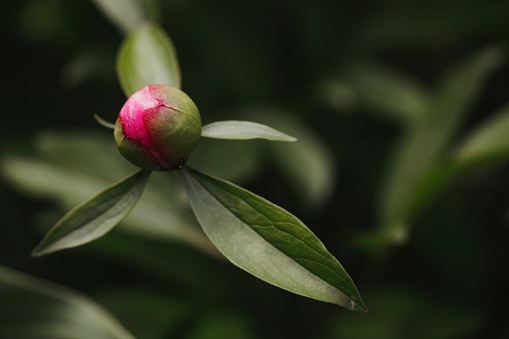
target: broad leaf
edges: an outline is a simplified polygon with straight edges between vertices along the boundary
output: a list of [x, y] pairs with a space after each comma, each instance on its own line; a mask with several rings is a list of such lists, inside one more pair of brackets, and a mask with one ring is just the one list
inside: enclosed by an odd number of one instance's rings
[[126, 217], [135, 205], [142, 193], [150, 173], [149, 171], [141, 170], [121, 181], [114, 184], [92, 198], [77, 206], [64, 216], [46, 235], [32, 253], [33, 257], [48, 254], [63, 249], [78, 246], [94, 240], [104, 235]]
[[128, 97], [138, 90], [146, 86], [153, 84], [170, 85], [179, 89], [181, 84], [181, 79], [179, 66], [175, 48], [171, 40], [161, 28], [152, 23], [147, 23], [133, 30], [122, 44], [117, 59], [117, 73], [119, 80], [124, 92]]
[[142, 4], [140, 0], [92, 0], [101, 11], [117, 26], [124, 32], [129, 32], [142, 24], [146, 21], [146, 15]]
[[218, 121], [202, 127], [202, 136], [205, 137], [221, 139], [234, 139], [241, 140], [254, 139], [258, 138], [276, 141], [297, 141], [297, 139], [281, 132], [268, 126], [258, 123], [246, 121], [239, 121], [232, 120], [228, 121]]
[[8, 338], [27, 339], [31, 338], [46, 339], [86, 339], [90, 338], [101, 339], [135, 339], [132, 335], [111, 315], [89, 298], [59, 285], [0, 266], [0, 338]]
[[281, 208], [258, 196], [228, 182], [185, 167], [181, 172], [183, 181], [193, 210], [208, 237], [229, 260], [234, 264], [266, 282], [300, 295], [335, 304], [354, 310], [367, 311], [353, 282], [341, 265], [326, 249], [319, 239], [297, 218]]

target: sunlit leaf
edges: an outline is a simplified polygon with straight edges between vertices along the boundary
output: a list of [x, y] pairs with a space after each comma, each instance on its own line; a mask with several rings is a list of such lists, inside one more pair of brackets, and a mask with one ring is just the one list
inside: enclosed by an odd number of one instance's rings
[[135, 339], [132, 335], [111, 315], [93, 301], [87, 297], [63, 287], [38, 278], [34, 277], [0, 266], [0, 338], [8, 338], [27, 339], [31, 338], [46, 339]]
[[32, 255], [39, 256], [47, 254], [63, 249], [78, 246], [94, 240], [104, 235], [126, 217], [135, 205], [142, 193], [149, 176], [150, 171], [141, 170], [127, 178], [122, 180], [109, 187], [97, 195], [77, 206], [63, 217], [46, 235], [34, 250]]
[[211, 123], [202, 127], [202, 136], [204, 137], [222, 139], [234, 139], [243, 140], [260, 138], [275, 141], [297, 141], [297, 139], [263, 124], [253, 122], [229, 120], [230, 121], [220, 121]]
[[107, 17], [119, 28], [126, 33], [131, 31], [142, 24], [147, 20], [141, 0], [92, 0], [103, 13]]
[[366, 311], [366, 309], [353, 282], [341, 265], [325, 248], [319, 239], [297, 218], [281, 208], [260, 197], [226, 181], [218, 179], [192, 169], [185, 168], [180, 172], [193, 210], [208, 237], [232, 263], [266, 282], [300, 295], [335, 304], [354, 310]]
[[132, 31], [123, 43], [119, 51], [117, 59], [117, 72], [120, 83], [126, 96], [130, 96], [139, 89], [152, 84], [170, 85], [180, 89], [181, 82], [179, 66], [176, 51], [172, 41], [162, 29], [153, 23], [146, 23]]

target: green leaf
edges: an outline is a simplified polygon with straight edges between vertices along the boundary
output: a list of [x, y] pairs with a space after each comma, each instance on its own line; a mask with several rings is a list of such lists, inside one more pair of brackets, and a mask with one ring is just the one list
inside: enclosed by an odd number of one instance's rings
[[436, 163], [417, 184], [412, 198], [408, 201], [405, 209], [407, 210], [407, 219], [412, 219], [432, 200], [445, 190], [456, 180], [467, 173], [475, 169], [498, 164], [509, 159], [509, 106], [507, 106], [489, 120], [478, 127], [465, 138], [462, 143], [456, 146], [449, 156], [441, 161]]
[[140, 0], [92, 0], [103, 14], [107, 17], [123, 32], [127, 33], [144, 23], [147, 19], [143, 6]]
[[132, 175], [116, 183], [90, 199], [77, 206], [63, 217], [46, 235], [32, 253], [33, 256], [42, 256], [63, 249], [78, 246], [90, 242], [104, 235], [126, 217], [135, 205], [142, 193], [149, 176], [150, 171], [140, 170]]
[[[69, 131], [47, 131], [35, 134], [33, 140], [26, 140], [21, 143], [16, 139], [7, 142], [0, 155], [0, 174], [11, 187], [23, 194], [52, 202], [62, 212], [66, 212], [119, 179], [125, 177], [138, 169], [120, 156], [111, 135], [102, 131], [71, 130]], [[169, 243], [182, 242], [213, 255], [217, 255], [218, 251], [205, 236], [190, 209], [180, 177], [161, 172], [153, 172], [143, 193], [143, 199], [139, 200], [136, 206], [115, 230], [132, 234], [136, 236]], [[207, 142], [237, 143], [234, 141], [208, 139]], [[49, 229], [51, 225], [42, 222], [37, 229]], [[237, 141], [242, 145], [250, 142]], [[26, 150], [20, 153], [20, 148]]]
[[160, 27], [152, 23], [148, 23], [138, 27], [130, 33], [121, 46], [117, 59], [117, 73], [122, 88], [124, 92], [128, 97], [138, 90], [152, 84], [170, 85], [180, 89], [181, 77], [176, 51], [171, 40]]
[[45, 339], [87, 339], [91, 338], [102, 339], [135, 339], [132, 335], [110, 314], [92, 300], [85, 296], [59, 285], [0, 266], [0, 317], [0, 338], [7, 338], [28, 339], [32, 338]]
[[99, 115], [95, 114], [94, 117], [97, 122], [104, 127], [111, 129], [113, 129], [115, 128], [115, 124], [109, 122], [100, 117]]
[[353, 282], [341, 265], [326, 249], [319, 239], [297, 218], [281, 208], [258, 196], [228, 182], [185, 167], [181, 172], [182, 178], [193, 210], [208, 237], [232, 263], [266, 282], [300, 295], [335, 304], [354, 310], [367, 311]]
[[462, 143], [457, 147], [453, 157], [455, 161], [463, 164], [474, 161], [492, 157], [496, 158], [501, 157], [505, 157], [509, 155], [509, 106], [508, 105], [486, 122], [482, 124], [466, 137]]
[[275, 141], [285, 141], [289, 142], [293, 141], [297, 141], [297, 139], [265, 125], [259, 123], [244, 121], [228, 120], [230, 121], [218, 121], [202, 127], [202, 136], [204, 137], [220, 139], [232, 139], [243, 140], [260, 138]]
[[289, 114], [282, 110], [272, 107], [252, 107], [237, 111], [236, 115], [244, 115], [253, 120], [257, 120], [271, 126], [288, 131], [293, 135], [299, 135], [299, 143], [269, 143], [265, 145], [268, 149], [267, 154], [271, 155], [277, 169], [293, 188], [300, 198], [304, 209], [312, 210], [320, 208], [332, 196], [337, 178], [337, 166], [332, 152], [326, 143], [303, 122], [298, 119], [295, 114]]
[[430, 101], [430, 93], [415, 79], [396, 70], [391, 69], [372, 63], [359, 63], [348, 68], [346, 76], [356, 90], [360, 100], [364, 105], [378, 113], [380, 113], [389, 118], [394, 119], [407, 125], [413, 125], [418, 124], [425, 119]]
[[385, 176], [382, 180], [383, 185], [379, 201], [380, 224], [383, 232], [388, 240], [395, 243], [404, 242], [408, 235], [409, 226], [408, 222], [408, 203], [413, 200], [417, 185], [434, 165], [454, 134], [460, 127], [474, 100], [479, 94], [485, 80], [501, 59], [501, 50], [493, 48], [483, 51], [464, 61], [447, 73], [440, 85], [435, 97], [434, 104], [430, 106], [431, 114], [427, 114], [427, 120], [405, 132], [396, 149]]

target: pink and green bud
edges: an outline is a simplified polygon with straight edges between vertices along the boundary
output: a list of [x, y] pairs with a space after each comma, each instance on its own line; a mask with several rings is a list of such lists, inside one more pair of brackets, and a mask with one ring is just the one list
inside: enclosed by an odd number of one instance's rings
[[114, 136], [120, 152], [124, 157], [136, 166], [149, 170], [167, 171], [180, 168], [186, 161], [198, 142], [201, 135], [201, 119], [198, 109], [192, 100], [182, 91], [174, 87], [166, 85], [151, 85], [141, 89], [130, 96], [122, 108], [115, 125]]

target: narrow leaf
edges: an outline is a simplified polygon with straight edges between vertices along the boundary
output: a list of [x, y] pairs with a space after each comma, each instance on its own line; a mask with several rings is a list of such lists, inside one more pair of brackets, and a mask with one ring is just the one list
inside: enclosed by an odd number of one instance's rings
[[205, 137], [220, 139], [236, 139], [241, 140], [254, 139], [258, 138], [276, 141], [285, 141], [289, 142], [293, 141], [297, 141], [297, 139], [281, 132], [268, 126], [258, 123], [246, 121], [239, 121], [232, 120], [228, 121], [218, 121], [202, 127], [202, 136]]
[[109, 18], [119, 29], [125, 33], [127, 33], [146, 21], [146, 15], [142, 4], [140, 0], [92, 0], [105, 16]]
[[413, 195], [417, 193], [416, 188], [420, 181], [435, 164], [440, 154], [445, 148], [454, 134], [460, 127], [468, 112], [471, 105], [479, 94], [484, 83], [488, 77], [501, 60], [501, 51], [495, 48], [484, 50], [456, 66], [451, 71], [447, 73], [437, 91], [431, 113], [426, 115], [427, 119], [414, 128], [407, 131], [397, 147], [385, 176], [382, 180], [383, 184], [381, 195], [379, 199], [380, 224], [388, 240], [396, 242], [405, 241], [408, 234], [409, 226], [407, 218], [408, 212], [408, 202], [414, 199]]
[[234, 114], [238, 116], [245, 116], [249, 119], [256, 120], [276, 128], [284, 129], [294, 135], [299, 135], [299, 143], [266, 143], [267, 150], [266, 154], [271, 156], [276, 167], [299, 197], [303, 208], [309, 210], [320, 209], [333, 193], [337, 179], [338, 169], [332, 151], [320, 136], [315, 133], [305, 122], [298, 119], [295, 115], [272, 106], [255, 106], [242, 108]]
[[34, 338], [43, 339], [68, 338], [81, 339], [95, 338], [106, 339], [135, 339], [132, 335], [109, 313], [88, 297], [77, 292], [39, 278], [15, 271], [0, 265], [0, 318], [0, 337], [24, 339]]
[[232, 263], [266, 282], [300, 295], [335, 304], [354, 310], [367, 311], [353, 282], [341, 265], [326, 249], [319, 239], [297, 218], [281, 208], [250, 192], [228, 182], [185, 167], [181, 172], [182, 178], [193, 210], [208, 237]]
[[373, 112], [380, 114], [389, 119], [395, 120], [408, 126], [412, 126], [418, 124], [424, 120], [429, 113], [427, 109], [430, 102], [430, 93], [415, 79], [408, 75], [392, 69], [373, 63], [359, 63], [349, 67], [346, 76], [356, 90], [362, 104], [366, 106]]
[[109, 122], [100, 117], [99, 115], [95, 114], [94, 117], [97, 122], [104, 127], [111, 129], [113, 129], [115, 128], [115, 124]]
[[506, 106], [505, 108], [486, 122], [482, 124], [468, 136], [464, 140], [462, 144], [458, 146], [454, 156], [455, 161], [463, 163], [483, 158], [490, 157], [505, 156], [509, 155], [509, 106]]
[[132, 31], [121, 46], [117, 59], [117, 72], [120, 83], [126, 96], [130, 96], [135, 92], [140, 89], [151, 84], [155, 84], [170, 85], [179, 88], [181, 84], [180, 77], [180, 71], [175, 48], [171, 40], [160, 27], [152, 23], [148, 23], [138, 27]]
[[120, 222], [123, 218], [127, 216], [138, 200], [142, 193], [150, 173], [149, 171], [141, 170], [119, 182], [109, 187], [94, 197], [77, 206], [62, 218], [46, 235], [32, 253], [33, 256], [42, 256], [63, 249], [78, 246], [94, 240], [104, 235]]

